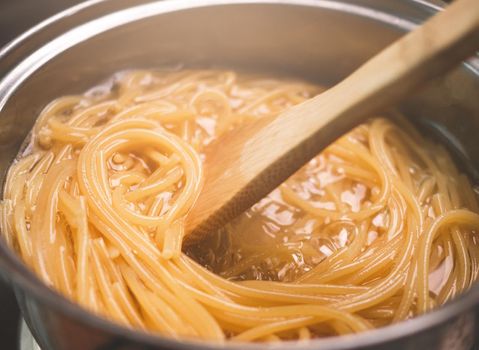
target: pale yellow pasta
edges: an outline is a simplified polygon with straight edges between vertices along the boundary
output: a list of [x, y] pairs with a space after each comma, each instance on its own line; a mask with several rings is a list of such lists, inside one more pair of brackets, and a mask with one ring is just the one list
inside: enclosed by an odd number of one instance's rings
[[198, 338], [216, 342], [233, 341], [278, 342], [288, 340], [309, 341], [315, 338], [361, 332], [414, 317], [442, 304], [469, 288], [479, 275], [479, 221], [477, 196], [467, 177], [460, 174], [446, 150], [423, 137], [400, 116], [392, 119], [374, 118], [342, 137], [259, 203], [202, 242], [189, 243], [184, 220], [201, 191], [203, 177], [203, 149], [223, 133], [234, 132], [235, 126], [269, 115], [274, 115], [321, 92], [320, 88], [305, 83], [270, 79], [214, 70], [166, 72], [143, 70], [117, 74], [108, 88], [94, 89], [82, 95], [61, 97], [43, 109], [33, 129], [29, 146], [9, 170], [0, 207], [0, 226], [6, 242], [44, 282], [91, 312], [126, 326], [175, 338]]

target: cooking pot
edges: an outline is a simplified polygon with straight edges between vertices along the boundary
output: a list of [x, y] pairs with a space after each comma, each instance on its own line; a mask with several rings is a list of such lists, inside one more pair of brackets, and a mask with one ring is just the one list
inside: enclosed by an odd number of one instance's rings
[[[363, 62], [398, 37], [439, 10], [439, 6], [420, 0], [202, 0], [153, 1], [139, 0], [93, 0], [74, 7], [55, 16], [24, 34], [0, 51], [0, 174], [2, 183], [9, 165], [18, 152], [41, 109], [50, 101], [62, 95], [79, 93], [103, 81], [117, 71], [134, 68], [179, 67], [230, 68], [237, 70], [298, 78], [325, 85], [331, 85], [345, 77]], [[479, 333], [479, 288], [478, 284], [453, 301], [425, 315], [398, 324], [356, 335], [329, 338], [294, 344], [233, 344], [215, 345], [207, 342], [187, 340], [177, 341], [123, 327], [91, 314], [44, 285], [2, 241], [0, 245], [0, 272], [13, 287], [25, 319], [43, 350], [140, 349], [268, 349], [360, 349], [470, 349]], [[479, 63], [474, 59], [420, 91], [399, 107], [423, 132], [434, 137], [448, 147], [461, 167], [476, 182], [479, 177]]]

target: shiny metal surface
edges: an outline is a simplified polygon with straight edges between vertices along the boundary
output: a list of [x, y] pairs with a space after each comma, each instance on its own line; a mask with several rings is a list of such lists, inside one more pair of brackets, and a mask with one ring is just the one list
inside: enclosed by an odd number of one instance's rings
[[[184, 0], [157, 2], [134, 0], [93, 1], [66, 12], [22, 37], [0, 52], [0, 145], [0, 172], [2, 177], [42, 107], [55, 97], [81, 91], [100, 82], [118, 70], [164, 66], [223, 67], [296, 77], [328, 85], [338, 81], [387, 44], [431, 15], [437, 8], [422, 1], [374, 0], [337, 1], [331, 0], [210, 0], [206, 1]], [[41, 284], [2, 243], [0, 247], [0, 270], [13, 284], [26, 320], [43, 349], [218, 349], [206, 342], [177, 342], [123, 328], [89, 314]], [[401, 107], [423, 130], [438, 137], [454, 151], [459, 161], [474, 178], [479, 168], [479, 138], [475, 135], [479, 129], [479, 82], [473, 61], [468, 68], [463, 67], [418, 93]], [[296, 349], [469, 349], [478, 333], [478, 318], [479, 288], [477, 284], [473, 289], [445, 307], [410, 321], [359, 335], [321, 340], [295, 345]], [[269, 348], [263, 345], [254, 344], [246, 346], [228, 345], [229, 348]], [[289, 349], [291, 345], [285, 344], [274, 348]]]
[[22, 320], [20, 325], [19, 336], [19, 350], [41, 350], [40, 346], [38, 345], [25, 322], [25, 321]]

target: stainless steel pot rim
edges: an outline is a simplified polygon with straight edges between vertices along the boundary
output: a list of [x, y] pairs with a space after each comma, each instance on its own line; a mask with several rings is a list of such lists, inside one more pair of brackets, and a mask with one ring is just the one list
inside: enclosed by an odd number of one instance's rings
[[[417, 23], [383, 12], [353, 4], [331, 0], [208, 0], [200, 1], [192, 0], [177, 0], [173, 1], [158, 1], [136, 6], [109, 14], [73, 28], [35, 51], [23, 60], [0, 81], [0, 111], [16, 89], [34, 72], [49, 60], [67, 49], [100, 33], [124, 24], [165, 13], [210, 6], [238, 4], [238, 5], [257, 4], [308, 6], [349, 13], [387, 23], [405, 30], [411, 30]], [[122, 337], [154, 346], [160, 345], [182, 349], [212, 349], [226, 347], [203, 341], [177, 341], [131, 329], [124, 327], [92, 314], [62, 296], [39, 280], [3, 242], [0, 242], [0, 254], [4, 257], [0, 263], [3, 270], [8, 272], [7, 278], [15, 285], [31, 294], [36, 298], [46, 302], [52, 308], [61, 310], [74, 318], [83, 320], [92, 326], [108, 330]], [[300, 349], [320, 348], [325, 349], [350, 349], [382, 343], [413, 334], [425, 329], [433, 327], [455, 315], [475, 309], [479, 300], [479, 284], [475, 284], [471, 289], [453, 301], [436, 310], [408, 321], [356, 335], [320, 339], [307, 343], [295, 343], [295, 348]], [[55, 16], [31, 29], [0, 51], [0, 59], [20, 45], [23, 41], [45, 27], [59, 21], [81, 9], [103, 2], [103, 0], [91, 0], [85, 3], [71, 8]], [[268, 349], [273, 347], [277, 349], [291, 349], [291, 343], [270, 345], [256, 344], [239, 344], [227, 343], [229, 349]], [[439, 8], [422, 0], [408, 0], [436, 12]]]
[[27, 79], [29, 75], [39, 68], [49, 60], [64, 51], [94, 36], [119, 26], [158, 15], [166, 13], [202, 7], [237, 4], [283, 4], [290, 5], [320, 7], [325, 9], [344, 12], [370, 18], [393, 25], [405, 30], [410, 30], [416, 25], [412, 22], [389, 14], [364, 7], [351, 4], [328, 0], [225, 0], [208, 0], [204, 1], [186, 0], [177, 0], [173, 1], [160, 1], [148, 3], [112, 13], [86, 23], [72, 29], [56, 38], [31, 54], [22, 61], [0, 81], [0, 111], [15, 89]]

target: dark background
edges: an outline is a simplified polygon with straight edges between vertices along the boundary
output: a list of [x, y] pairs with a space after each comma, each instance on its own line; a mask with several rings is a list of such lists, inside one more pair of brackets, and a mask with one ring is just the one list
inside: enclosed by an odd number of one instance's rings
[[82, 1], [83, 0], [0, 0], [0, 47], [5, 45], [9, 41], [39, 22], [58, 12]]
[[[0, 47], [2, 47], [11, 40], [37, 23], [58, 12], [82, 1], [83, 0], [0, 0]], [[5, 350], [14, 350], [18, 348], [17, 340], [19, 320], [19, 313], [16, 301], [10, 288], [0, 279], [0, 349]]]

